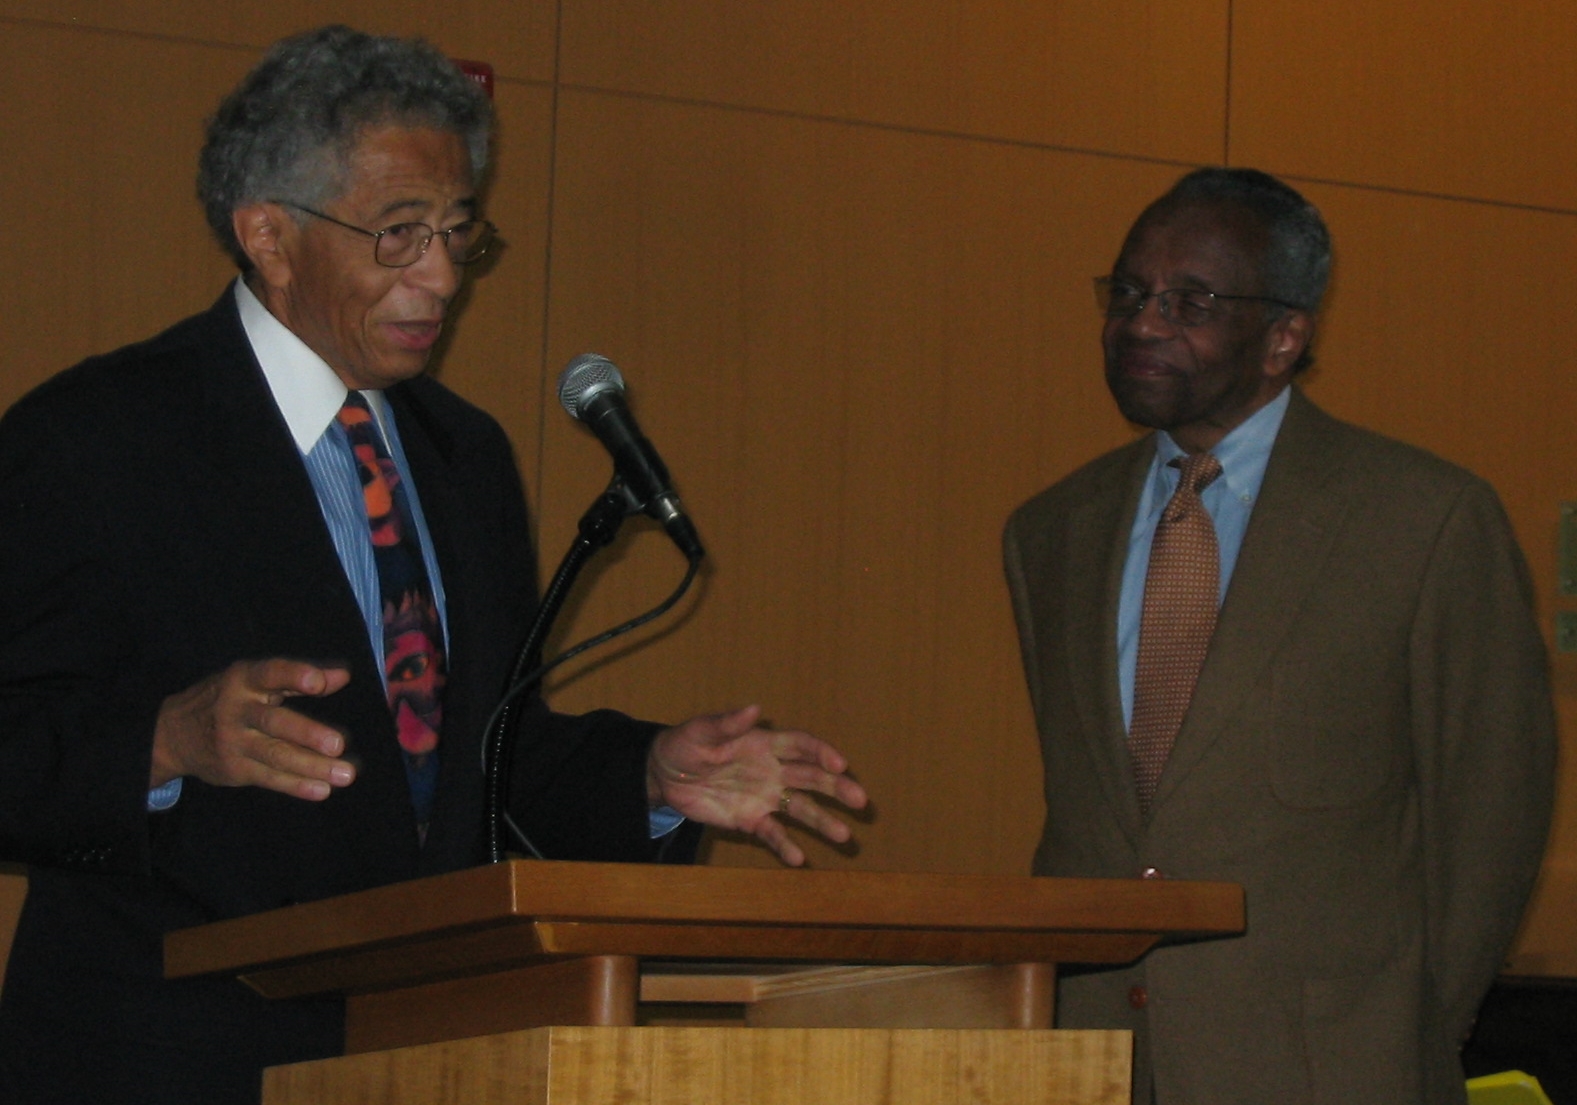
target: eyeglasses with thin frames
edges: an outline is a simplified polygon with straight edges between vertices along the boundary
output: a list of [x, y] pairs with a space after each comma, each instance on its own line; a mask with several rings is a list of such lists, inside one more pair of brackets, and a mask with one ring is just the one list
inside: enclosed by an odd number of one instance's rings
[[414, 264], [424, 256], [434, 236], [441, 236], [450, 261], [457, 265], [464, 265], [483, 256], [495, 238], [497, 228], [488, 220], [470, 219], [443, 230], [438, 230], [423, 222], [408, 222], [395, 224], [378, 231], [371, 231], [338, 219], [310, 207], [288, 200], [272, 201], [298, 210], [343, 228], [374, 239], [374, 260], [383, 267], [402, 268]]
[[1223, 301], [1256, 301], [1273, 303], [1287, 309], [1298, 310], [1297, 306], [1274, 297], [1217, 293], [1199, 289], [1178, 288], [1147, 292], [1110, 276], [1101, 276], [1094, 280], [1097, 305], [1106, 318], [1130, 318], [1139, 314], [1148, 300], [1155, 299], [1162, 318], [1186, 329], [1206, 324], [1221, 315], [1225, 309]]

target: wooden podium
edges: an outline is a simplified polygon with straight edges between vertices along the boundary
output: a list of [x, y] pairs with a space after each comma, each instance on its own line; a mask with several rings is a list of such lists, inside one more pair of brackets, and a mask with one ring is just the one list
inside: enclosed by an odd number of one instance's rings
[[[344, 1102], [526, 1102], [577, 1105], [616, 1101], [682, 1105], [744, 1101], [839, 1105], [892, 1100], [904, 1078], [914, 1082], [904, 1101], [1127, 1102], [1127, 1034], [1050, 1032], [1056, 965], [1132, 962], [1161, 941], [1229, 935], [1244, 928], [1242, 891], [1235, 885], [1157, 880], [1096, 880], [511, 861], [171, 933], [166, 940], [166, 976], [233, 973], [267, 998], [344, 995], [347, 1006], [347, 1058], [272, 1069], [264, 1086], [269, 1105]], [[981, 1099], [982, 1077], [1003, 1088]]]

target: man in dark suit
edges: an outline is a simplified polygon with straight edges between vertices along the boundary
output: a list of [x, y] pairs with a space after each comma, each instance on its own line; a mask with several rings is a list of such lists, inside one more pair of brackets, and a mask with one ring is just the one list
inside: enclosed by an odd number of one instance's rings
[[[1251, 170], [1204, 169], [1185, 177], [1138, 218], [1109, 276], [1099, 282], [1107, 382], [1126, 418], [1157, 431], [1094, 461], [1020, 507], [1006, 527], [1006, 566], [1044, 758], [1047, 820], [1034, 865], [1037, 874], [1226, 880], [1246, 887], [1247, 932], [1238, 938], [1161, 948], [1131, 966], [1066, 977], [1058, 993], [1059, 1024], [1136, 1032], [1136, 1100], [1164, 1105], [1333, 1105], [1357, 1101], [1455, 1105], [1465, 1098], [1457, 1052], [1513, 934], [1538, 867], [1552, 805], [1554, 729], [1544, 647], [1533, 618], [1527, 572], [1495, 493], [1480, 479], [1437, 458], [1324, 415], [1292, 382], [1308, 359], [1331, 252], [1320, 214], [1285, 184]], [[1178, 612], [1201, 563], [1210, 581], [1198, 616]]]
[[[19, 401], [0, 426], [0, 855], [34, 865], [0, 1007], [0, 1100], [212, 1103], [256, 1100], [262, 1066], [337, 1052], [343, 1015], [337, 1003], [265, 1002], [233, 980], [163, 981], [161, 937], [168, 930], [458, 868], [482, 860], [480, 741], [536, 605], [526, 509], [510, 449], [496, 422], [423, 374], [464, 273], [492, 238], [474, 190], [485, 160], [491, 113], [477, 88], [430, 46], [334, 27], [280, 42], [219, 108], [202, 155], [200, 187], [211, 224], [243, 274], [211, 309], [143, 343], [80, 364]], [[616, 860], [686, 859], [695, 843], [685, 818], [752, 832], [791, 865], [804, 857], [778, 820], [785, 814], [840, 842], [849, 831], [801, 790], [864, 804], [840, 754], [807, 733], [758, 729], [754, 707], [665, 728], [610, 712], [563, 718], [532, 698], [521, 711], [511, 811], [547, 857]]]

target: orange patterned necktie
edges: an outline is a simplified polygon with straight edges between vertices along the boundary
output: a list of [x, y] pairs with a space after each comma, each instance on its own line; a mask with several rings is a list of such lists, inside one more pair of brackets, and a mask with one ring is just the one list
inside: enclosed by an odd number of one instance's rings
[[1163, 512], [1154, 534], [1143, 596], [1132, 715], [1128, 743], [1141, 809], [1147, 818], [1159, 778], [1185, 715], [1216, 624], [1220, 583], [1219, 554], [1214, 526], [1199, 494], [1222, 473], [1221, 464], [1207, 452], [1171, 460], [1181, 473], [1178, 486]]
[[388, 698], [405, 762], [420, 833], [424, 835], [434, 801], [438, 770], [437, 746], [442, 722], [442, 695], [446, 680], [443, 634], [405, 487], [385, 445], [365, 398], [353, 389], [338, 414], [358, 466], [382, 595], [384, 640]]

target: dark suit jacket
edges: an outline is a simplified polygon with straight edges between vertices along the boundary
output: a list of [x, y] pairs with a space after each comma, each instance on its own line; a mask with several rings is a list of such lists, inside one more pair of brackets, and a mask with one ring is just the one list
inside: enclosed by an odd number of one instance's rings
[[1044, 757], [1047, 818], [1034, 869], [1044, 875], [1132, 877], [1151, 867], [1168, 877], [1227, 880], [1246, 887], [1248, 926], [1244, 937], [1160, 949], [1129, 968], [1067, 977], [1058, 994], [1060, 1024], [1135, 1030], [1137, 1100], [1146, 1101], [1152, 1071], [1159, 1105], [1333, 1105], [1358, 1101], [1444, 1105], [1465, 1100], [1456, 1051], [1512, 937], [1539, 863], [1552, 803], [1554, 726], [1543, 641], [1533, 620], [1526, 569], [1495, 494], [1483, 481], [1430, 455], [1333, 420], [1294, 392], [1187, 717], [1160, 781], [1150, 824], [1142, 823], [1127, 762], [1117, 674], [1115, 619], [1128, 536], [1155, 444], [1150, 436], [1095, 461], [1018, 509], [1006, 528], [1006, 565]]
[[[534, 562], [521, 486], [505, 436], [493, 420], [430, 379], [416, 379], [388, 391], [446, 585], [450, 642], [440, 783], [427, 843], [419, 849], [400, 753], [365, 628], [301, 461], [249, 349], [229, 290], [212, 309], [144, 343], [80, 364], [16, 403], [0, 428], [0, 854], [34, 865], [0, 1008], [0, 1099], [210, 1102], [255, 1100], [262, 1065], [337, 1051], [342, 1015], [336, 1004], [264, 1003], [233, 981], [163, 982], [160, 939], [164, 931], [458, 868], [482, 860], [480, 737], [535, 606]], [[319, 804], [250, 788], [215, 788], [189, 778], [174, 809], [150, 816], [145, 807], [153, 721], [164, 698], [237, 661], [278, 655], [348, 664], [352, 682], [333, 697], [291, 703], [343, 729], [361, 769], [356, 783]], [[607, 712], [574, 719], [550, 714], [536, 699], [524, 711], [514, 804], [525, 829], [551, 858], [649, 859], [643, 761], [656, 727]]]

